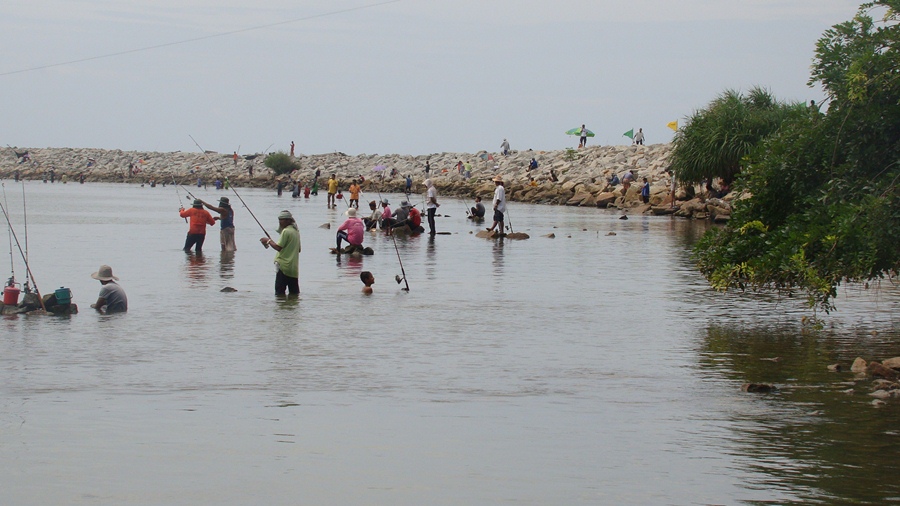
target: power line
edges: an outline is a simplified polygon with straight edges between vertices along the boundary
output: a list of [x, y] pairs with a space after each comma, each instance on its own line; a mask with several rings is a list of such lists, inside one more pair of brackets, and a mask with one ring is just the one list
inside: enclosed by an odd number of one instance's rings
[[383, 6], [388, 4], [400, 2], [402, 0], [388, 0], [382, 2], [355, 7], [283, 21], [204, 36], [150, 46], [121, 51], [72, 60], [0, 73], [0, 77], [74, 64], [152, 50], [222, 37], [294, 23], [367, 9]]

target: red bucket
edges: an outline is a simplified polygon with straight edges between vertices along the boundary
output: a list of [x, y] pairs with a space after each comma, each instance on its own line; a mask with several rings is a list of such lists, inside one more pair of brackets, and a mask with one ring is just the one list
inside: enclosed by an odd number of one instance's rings
[[5, 286], [3, 293], [3, 304], [5, 305], [14, 306], [18, 304], [18, 298], [20, 293], [20, 289], [13, 286]]

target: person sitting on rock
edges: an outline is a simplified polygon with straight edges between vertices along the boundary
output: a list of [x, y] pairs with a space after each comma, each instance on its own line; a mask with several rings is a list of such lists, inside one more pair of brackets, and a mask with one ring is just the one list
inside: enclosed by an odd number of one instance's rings
[[482, 202], [482, 198], [479, 196], [475, 196], [475, 205], [470, 208], [471, 214], [472, 219], [483, 219], [485, 214], [485, 208]]
[[381, 211], [377, 208], [377, 204], [375, 200], [369, 202], [369, 206], [371, 211], [370, 217], [363, 219], [365, 227], [367, 231], [376, 229], [380, 221], [381, 217]]
[[335, 253], [341, 255], [341, 243], [345, 240], [352, 246], [361, 248], [363, 243], [365, 227], [362, 221], [357, 216], [357, 208], [349, 207], [345, 214], [349, 217], [339, 226], [336, 236], [336, 246]]

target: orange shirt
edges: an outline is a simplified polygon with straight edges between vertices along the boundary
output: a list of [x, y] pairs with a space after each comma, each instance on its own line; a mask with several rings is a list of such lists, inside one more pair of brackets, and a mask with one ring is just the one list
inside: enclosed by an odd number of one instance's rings
[[180, 211], [180, 216], [183, 218], [190, 218], [189, 234], [206, 234], [206, 225], [214, 225], [215, 221], [210, 213], [203, 209], [191, 207]]
[[350, 195], [350, 199], [354, 200], [358, 200], [359, 198], [360, 186], [355, 184], [351, 184], [349, 188]]

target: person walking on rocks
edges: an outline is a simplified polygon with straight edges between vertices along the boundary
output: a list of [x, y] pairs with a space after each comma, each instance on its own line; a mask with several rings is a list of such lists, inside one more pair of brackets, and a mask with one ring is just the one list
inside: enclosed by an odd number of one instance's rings
[[586, 128], [584, 124], [583, 124], [580, 131], [580, 137], [579, 148], [583, 148], [586, 147], [587, 138], [587, 134], [588, 130]]
[[437, 191], [430, 179], [426, 179], [424, 183], [426, 187], [426, 207], [427, 219], [429, 227], [429, 233], [433, 238], [436, 234], [435, 216], [437, 208], [441, 205], [437, 201]]
[[506, 138], [504, 138], [501, 144], [501, 146], [502, 154], [505, 156], [509, 155], [510, 151], [510, 147], [509, 143]]
[[634, 145], [643, 145], [644, 143], [644, 135], [642, 131], [642, 128], [639, 128], [639, 130], [635, 135], [633, 141]]
[[98, 312], [108, 314], [127, 311], [127, 297], [123, 288], [115, 282], [120, 278], [113, 275], [111, 266], [105, 265], [101, 265], [97, 272], [93, 273], [91, 277], [99, 281], [102, 286], [96, 302], [90, 306]]
[[206, 230], [206, 225], [214, 225], [215, 221], [210, 213], [203, 209], [203, 203], [200, 199], [195, 199], [191, 209], [180, 208], [179, 213], [182, 218], [189, 218], [189, 228], [183, 250], [190, 253], [191, 248], [195, 247], [195, 254], [202, 254], [202, 247], [205, 240]]
[[425, 170], [426, 178], [430, 172], [430, 161], [426, 160]]
[[220, 222], [220, 237], [221, 251], [226, 252], [231, 252], [236, 251], [234, 217], [234, 211], [230, 204], [229, 197], [221, 197], [219, 200], [219, 206], [213, 206], [201, 200], [202, 204], [209, 210], [219, 213], [219, 216], [213, 219]]
[[493, 178], [493, 182], [495, 182], [495, 189], [493, 201], [493, 209], [494, 213], [492, 226], [486, 229], [488, 231], [492, 233], [496, 227], [497, 229], [502, 236], [504, 229], [504, 214], [506, 210], [506, 202], [505, 189], [502, 177], [498, 175]]
[[284, 210], [278, 215], [279, 226], [277, 230], [280, 234], [277, 242], [268, 237], [259, 238], [261, 243], [266, 248], [271, 247], [277, 252], [274, 261], [277, 266], [277, 270], [275, 282], [275, 292], [277, 296], [285, 296], [286, 291], [293, 296], [299, 294], [299, 253], [301, 249], [300, 235], [295, 221], [290, 211]]

